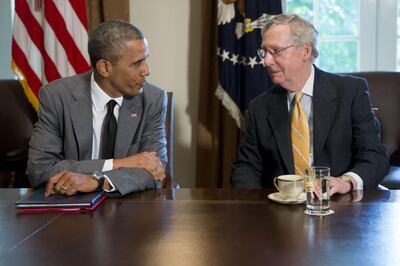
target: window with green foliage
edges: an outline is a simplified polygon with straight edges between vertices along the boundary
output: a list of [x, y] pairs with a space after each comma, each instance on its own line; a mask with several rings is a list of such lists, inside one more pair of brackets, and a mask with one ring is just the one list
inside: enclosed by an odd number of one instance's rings
[[295, 13], [311, 21], [319, 32], [318, 43], [319, 56], [315, 62], [317, 66], [324, 70], [332, 72], [351, 72], [359, 70], [360, 44], [360, 0], [286, 0], [287, 13]]

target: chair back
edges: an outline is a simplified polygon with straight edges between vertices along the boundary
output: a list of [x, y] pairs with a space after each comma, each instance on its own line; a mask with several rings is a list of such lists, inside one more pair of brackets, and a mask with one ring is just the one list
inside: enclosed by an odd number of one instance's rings
[[166, 136], [167, 144], [167, 155], [168, 161], [165, 168], [166, 181], [164, 185], [165, 187], [170, 188], [174, 187], [173, 176], [173, 126], [174, 122], [173, 115], [174, 104], [173, 99], [173, 92], [169, 91], [167, 92], [168, 102], [165, 123]]
[[400, 189], [400, 106], [399, 102], [400, 96], [400, 72], [359, 72], [350, 74], [352, 75], [365, 78], [368, 82], [371, 102], [374, 112], [380, 123], [381, 131], [382, 143], [387, 146], [391, 167], [387, 176], [382, 180], [381, 184], [390, 189]]
[[370, 97], [374, 112], [380, 123], [381, 129], [382, 142], [387, 146], [391, 164], [393, 165], [400, 166], [400, 106], [399, 102], [400, 96], [400, 72], [357, 72], [350, 75], [352, 75], [365, 78], [368, 82], [369, 85]]
[[32, 132], [34, 123], [37, 121], [37, 113], [26, 98], [22, 87], [18, 81], [10, 79], [11, 80], [0, 80], [0, 123], [1, 127], [0, 132], [0, 187], [31, 187], [25, 173], [28, 155], [28, 145]]

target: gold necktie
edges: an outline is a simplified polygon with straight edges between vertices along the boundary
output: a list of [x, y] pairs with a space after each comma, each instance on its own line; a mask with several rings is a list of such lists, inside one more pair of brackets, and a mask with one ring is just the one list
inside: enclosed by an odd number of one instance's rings
[[300, 91], [296, 93], [294, 98], [295, 102], [292, 112], [291, 119], [291, 127], [292, 149], [295, 169], [295, 173], [299, 175], [305, 175], [305, 170], [309, 165], [310, 143], [310, 134], [308, 124], [308, 118], [300, 102], [303, 95], [304, 94]]

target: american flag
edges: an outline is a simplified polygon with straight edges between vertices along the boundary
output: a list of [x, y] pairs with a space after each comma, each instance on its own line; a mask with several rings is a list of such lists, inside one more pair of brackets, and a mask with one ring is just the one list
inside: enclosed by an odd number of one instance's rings
[[86, 7], [86, 1], [78, 0], [15, 0], [15, 8], [14, 23], [12, 43], [12, 68], [22, 85], [29, 100], [36, 109], [38, 108], [38, 100], [37, 98], [40, 87], [51, 81], [62, 77], [69, 76], [84, 72], [90, 70], [89, 57], [87, 51], [87, 40], [88, 42]]
[[239, 128], [243, 128], [243, 113], [248, 107], [249, 101], [259, 94], [267, 90], [271, 87], [271, 82], [263, 65], [263, 61], [257, 56], [257, 50], [260, 46], [262, 41], [261, 30], [267, 16], [274, 14], [278, 14], [282, 12], [282, 7], [281, 0], [218, 0], [218, 48], [217, 52], [219, 67], [219, 83], [216, 93], [217, 96], [235, 120]]

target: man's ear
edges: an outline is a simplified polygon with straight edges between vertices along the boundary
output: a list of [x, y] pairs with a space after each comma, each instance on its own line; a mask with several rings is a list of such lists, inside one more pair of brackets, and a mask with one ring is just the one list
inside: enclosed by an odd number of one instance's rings
[[108, 61], [104, 59], [101, 59], [96, 62], [96, 69], [99, 74], [104, 77], [108, 77], [110, 74], [112, 70], [112, 64]]
[[311, 60], [312, 54], [312, 47], [310, 43], [306, 44], [304, 46], [304, 60], [307, 61]]

